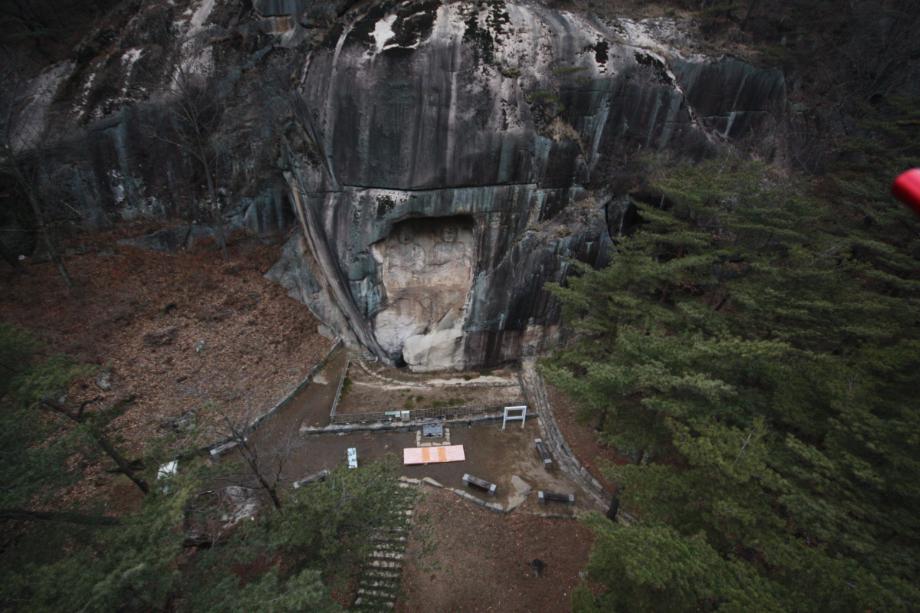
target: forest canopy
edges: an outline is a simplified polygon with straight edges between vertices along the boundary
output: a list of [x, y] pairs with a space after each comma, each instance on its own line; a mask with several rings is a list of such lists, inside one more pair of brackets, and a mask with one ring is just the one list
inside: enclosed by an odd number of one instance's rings
[[[642, 198], [633, 198], [640, 222], [628, 236], [620, 236], [611, 265], [598, 271], [585, 267], [563, 287], [553, 288], [579, 335], [577, 341], [544, 364], [546, 375], [577, 399], [583, 420], [598, 426], [602, 439], [634, 462], [609, 468], [623, 506], [641, 519], [630, 528], [595, 520], [598, 537], [589, 567], [589, 584], [575, 598], [581, 610], [904, 610], [917, 602], [920, 487], [915, 478], [920, 469], [916, 453], [920, 421], [915, 402], [920, 361], [918, 240], [910, 213], [890, 200], [870, 174], [856, 176], [843, 169], [820, 184], [807, 184], [758, 164], [728, 158], [695, 165], [658, 165]], [[881, 155], [883, 171], [899, 162]]]

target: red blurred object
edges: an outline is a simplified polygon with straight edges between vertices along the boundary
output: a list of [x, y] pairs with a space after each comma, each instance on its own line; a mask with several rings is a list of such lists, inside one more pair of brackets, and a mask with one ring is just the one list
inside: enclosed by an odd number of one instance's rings
[[892, 184], [892, 193], [895, 197], [908, 206], [916, 213], [920, 216], [920, 168], [916, 168], [907, 171], [899, 175]]

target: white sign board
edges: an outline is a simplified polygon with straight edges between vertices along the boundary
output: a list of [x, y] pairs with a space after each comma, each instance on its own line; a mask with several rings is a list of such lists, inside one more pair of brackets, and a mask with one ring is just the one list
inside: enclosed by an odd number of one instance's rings
[[354, 469], [358, 467], [357, 452], [356, 448], [347, 448], [347, 454], [348, 466], [350, 469]]
[[504, 412], [502, 430], [504, 430], [508, 421], [522, 421], [522, 429], [524, 426], [526, 421], [527, 409], [527, 405], [519, 405], [517, 406], [510, 406], [504, 407]]

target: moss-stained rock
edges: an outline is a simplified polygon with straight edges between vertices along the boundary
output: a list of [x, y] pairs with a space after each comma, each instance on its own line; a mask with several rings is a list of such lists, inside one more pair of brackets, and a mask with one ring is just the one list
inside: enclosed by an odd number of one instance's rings
[[[639, 149], [665, 149], [688, 155], [705, 155], [737, 132], [714, 119], [736, 112], [778, 110], [784, 93], [774, 74], [733, 60], [690, 60], [664, 53], [640, 23], [606, 24], [584, 16], [528, 4], [483, 0], [453, 3], [379, 3], [340, 32], [338, 41], [312, 54], [301, 91], [306, 106], [314, 110], [318, 139], [327, 163], [326, 173], [301, 172], [305, 206], [313, 207], [322, 227], [312, 229], [334, 254], [338, 271], [325, 271], [347, 280], [347, 295], [360, 315], [362, 333], [375, 338], [381, 357], [419, 369], [489, 365], [541, 348], [556, 338], [559, 308], [542, 289], [545, 282], [563, 280], [570, 259], [602, 263], [609, 240], [604, 200], [587, 189], [593, 174]], [[457, 257], [439, 257], [453, 248]], [[439, 240], [445, 232], [455, 240]]]
[[[68, 203], [91, 219], [200, 214], [204, 200], [201, 164], [155, 137], [169, 131], [170, 80], [178, 65], [208, 82], [221, 107], [220, 124], [211, 135], [220, 146], [215, 166], [227, 225], [257, 233], [283, 231], [296, 221], [304, 234], [294, 240], [273, 274], [351, 344], [359, 343], [382, 358], [418, 369], [490, 365], [554, 343], [560, 310], [542, 286], [565, 278], [571, 259], [600, 263], [610, 242], [606, 204], [619, 195], [609, 182], [636, 151], [659, 150], [698, 157], [744, 138], [767, 154], [778, 136], [785, 91], [782, 75], [729, 58], [712, 59], [690, 54], [667, 20], [600, 19], [535, 3], [500, 0], [383, 0], [372, 2], [293, 0], [261, 0], [237, 11], [232, 3], [195, 2], [185, 12], [169, 3], [151, 2], [136, 11], [124, 4], [105, 27], [87, 37], [73, 60], [43, 74], [46, 95], [33, 95], [31, 118], [46, 136], [85, 128], [75, 163], [63, 159], [52, 176], [73, 193]], [[418, 230], [407, 243], [398, 240], [405, 228]], [[284, 212], [293, 201], [296, 217]]]

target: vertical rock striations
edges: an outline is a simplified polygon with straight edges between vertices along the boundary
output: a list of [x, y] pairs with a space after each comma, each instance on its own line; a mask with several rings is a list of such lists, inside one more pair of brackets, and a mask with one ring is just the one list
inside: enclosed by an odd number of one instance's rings
[[[88, 224], [146, 217], [172, 217], [206, 225], [215, 217], [200, 163], [168, 141], [175, 131], [175, 76], [183, 72], [203, 84], [220, 120], [208, 135], [222, 220], [229, 228], [265, 233], [288, 229], [296, 219], [302, 230], [271, 273], [349, 343], [417, 370], [490, 365], [541, 349], [556, 339], [560, 309], [542, 288], [547, 281], [563, 281], [572, 259], [599, 265], [607, 260], [611, 236], [628, 218], [604, 213], [623, 190], [610, 183], [635, 152], [661, 151], [699, 158], [729, 143], [769, 156], [778, 151], [785, 86], [780, 71], [758, 69], [735, 58], [707, 58], [693, 53], [688, 33], [676, 20], [602, 20], [529, 2], [421, 0], [257, 0], [241, 4], [203, 0], [153, 0], [142, 4], [120, 3], [86, 36], [70, 60], [48, 68], [25, 90], [15, 136], [22, 149], [48, 142], [49, 181], [66, 194], [60, 198]], [[12, 203], [11, 190], [0, 189], [0, 204]]]
[[[733, 60], [686, 59], [670, 53], [649, 24], [626, 21], [608, 25], [581, 15], [532, 5], [490, 0], [477, 2], [382, 2], [353, 18], [308, 57], [299, 89], [320, 154], [292, 151], [301, 199], [318, 226], [309, 230], [333, 255], [338, 290], [331, 300], [350, 302], [340, 308], [361, 313], [363, 331], [375, 339], [366, 345], [384, 359], [419, 370], [491, 365], [541, 348], [556, 337], [559, 314], [557, 305], [542, 289], [545, 282], [563, 280], [570, 258], [597, 264], [609, 242], [598, 176], [629, 154], [642, 149], [665, 150], [692, 156], [705, 155], [726, 141], [756, 133], [781, 112], [784, 95], [782, 75]], [[314, 300], [329, 302], [328, 292], [316, 291]]]

